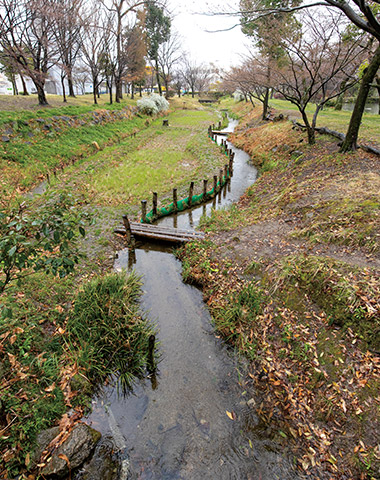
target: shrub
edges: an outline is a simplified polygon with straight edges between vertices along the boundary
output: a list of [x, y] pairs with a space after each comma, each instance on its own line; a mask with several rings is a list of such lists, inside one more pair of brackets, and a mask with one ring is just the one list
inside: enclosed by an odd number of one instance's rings
[[156, 94], [154, 94], [149, 97], [140, 99], [137, 101], [137, 105], [140, 112], [147, 115], [154, 115], [162, 111], [165, 111], [169, 109], [169, 103], [165, 98], [160, 96]]

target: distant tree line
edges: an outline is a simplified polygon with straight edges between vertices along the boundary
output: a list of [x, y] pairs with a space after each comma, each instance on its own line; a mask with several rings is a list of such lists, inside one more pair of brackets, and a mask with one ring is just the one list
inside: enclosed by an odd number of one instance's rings
[[[181, 48], [181, 38], [172, 28], [171, 15], [164, 1], [156, 0], [0, 0], [0, 68], [12, 83], [15, 94], [28, 94], [25, 78], [30, 78], [35, 87], [40, 105], [48, 105], [45, 89], [46, 82], [52, 69], [59, 71], [64, 102], [68, 96], [75, 96], [74, 84], [84, 93], [88, 84], [92, 85], [93, 100], [97, 103], [102, 85], [107, 85], [110, 103], [121, 101], [125, 90], [134, 96], [137, 90], [141, 93], [144, 88], [152, 90], [156, 85], [160, 95], [179, 94], [184, 90], [192, 93], [205, 91], [215, 74], [215, 70], [210, 66], [195, 64]], [[18, 92], [16, 81], [17, 75], [22, 83], [24, 92]]]

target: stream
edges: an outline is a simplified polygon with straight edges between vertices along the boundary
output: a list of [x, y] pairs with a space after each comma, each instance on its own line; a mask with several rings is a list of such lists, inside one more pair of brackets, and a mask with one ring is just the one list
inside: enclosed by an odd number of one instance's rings
[[[124, 397], [115, 386], [105, 387], [100, 395], [93, 400], [92, 412], [85, 421], [103, 435], [91, 461], [76, 474], [76, 480], [135, 479], [148, 479], [225, 480], [229, 479], [254, 480], [294, 479], [298, 478], [285, 452], [278, 451], [278, 446], [259, 431], [253, 395], [244, 390], [244, 365], [235, 358], [215, 335], [209, 313], [202, 300], [202, 293], [195, 287], [182, 283], [181, 264], [172, 253], [171, 247], [137, 242], [135, 251], [121, 250], [114, 266], [117, 271], [133, 268], [143, 279], [142, 308], [157, 327], [157, 346], [160, 357], [157, 376], [136, 382], [133, 392]], [[181, 228], [196, 227], [202, 215], [210, 213], [212, 206], [220, 208], [238, 200], [247, 188], [255, 181], [257, 173], [247, 154], [229, 145], [235, 153], [233, 177], [222, 193], [212, 202], [177, 215], [161, 218], [160, 223]], [[237, 122], [231, 121], [226, 131], [231, 131]], [[110, 461], [112, 454], [115, 462]]]

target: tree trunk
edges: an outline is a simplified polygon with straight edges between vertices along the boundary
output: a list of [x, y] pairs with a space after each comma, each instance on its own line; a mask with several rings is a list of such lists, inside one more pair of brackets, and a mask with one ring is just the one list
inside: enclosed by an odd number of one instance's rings
[[379, 44], [363, 76], [360, 87], [350, 121], [345, 140], [343, 142], [340, 151], [342, 153], [348, 152], [357, 149], [357, 140], [361, 122], [371, 84], [373, 82], [378, 70], [380, 66], [380, 44]]
[[20, 74], [20, 78], [22, 83], [23, 88], [23, 92], [22, 95], [27, 96], [29, 95], [25, 81], [25, 80], [22, 74]]
[[93, 92], [94, 104], [95, 104], [99, 103], [97, 101], [96, 89], [94, 85]]
[[46, 96], [44, 89], [44, 86], [34, 81], [34, 85], [35, 84], [38, 96], [39, 105], [44, 106], [48, 105], [47, 99]]
[[310, 125], [309, 120], [305, 111], [304, 110], [300, 110], [301, 114], [306, 127], [308, 137], [308, 141], [309, 145], [311, 145], [315, 144], [315, 131], [314, 127]]
[[13, 95], [17, 95], [16, 96], [19, 94], [16, 81], [15, 75], [12, 74], [11, 76], [11, 80], [13, 91]]
[[157, 82], [158, 85], [159, 95], [162, 96], [162, 90], [160, 80], [159, 73], [159, 69], [158, 60], [156, 57], [155, 62], [155, 66]]
[[122, 98], [122, 82], [120, 77], [118, 76], [116, 77], [115, 78], [115, 100], [118, 104], [119, 103]]
[[131, 87], [131, 99], [134, 99], [134, 85], [132, 82]]
[[63, 102], [65, 103], [67, 102], [65, 86], [64, 81], [64, 77], [61, 77], [62, 92], [63, 96]]
[[270, 94], [269, 88], [266, 88], [264, 98], [263, 104], [263, 108], [262, 119], [264, 120], [267, 118], [269, 105], [269, 92]]
[[112, 80], [109, 84], [107, 81], [107, 85], [109, 90], [109, 99], [110, 99], [109, 103], [112, 104], [113, 104], [112, 88]]
[[377, 87], [376, 87], [378, 94], [379, 105], [378, 106], [378, 113], [380, 116], [380, 78], [378, 75], [376, 78]]
[[142, 85], [140, 85], [139, 88], [139, 96], [142, 97]]
[[69, 90], [69, 96], [75, 98], [75, 95], [73, 81], [72, 79], [71, 72], [70, 72], [67, 77]]

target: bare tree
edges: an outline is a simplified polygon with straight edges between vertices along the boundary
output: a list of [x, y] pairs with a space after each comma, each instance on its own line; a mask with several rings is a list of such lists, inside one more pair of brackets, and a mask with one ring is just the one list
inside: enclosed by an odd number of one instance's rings
[[193, 98], [195, 97], [195, 93], [205, 91], [209, 84], [212, 74], [211, 69], [203, 64], [197, 64], [191, 60], [186, 57], [185, 58], [182, 63], [181, 73], [185, 84], [188, 90], [190, 90]]
[[60, 0], [57, 5], [55, 18], [56, 20], [54, 31], [58, 48], [59, 62], [61, 69], [62, 86], [64, 92], [64, 79], [67, 78], [69, 90], [69, 96], [75, 97], [73, 82], [73, 69], [80, 52], [81, 46], [81, 30], [83, 27], [81, 20], [81, 12], [83, 0]]
[[147, 0], [112, 0], [110, 5], [105, 0], [101, 0], [104, 6], [113, 16], [112, 27], [112, 33], [115, 38], [116, 60], [114, 78], [116, 89], [116, 102], [120, 102], [122, 98], [122, 83], [126, 72], [127, 64], [127, 57], [123, 49], [123, 40], [125, 27], [132, 22], [130, 18], [132, 14], [137, 14], [144, 6]]
[[[274, 83], [276, 91], [282, 94], [284, 98], [296, 105], [301, 114], [307, 130], [309, 144], [315, 143], [315, 128], [318, 114], [325, 104], [342, 93], [342, 84], [346, 90], [358, 81], [356, 74], [358, 67], [362, 60], [362, 50], [360, 46], [360, 38], [355, 41], [347, 42], [342, 38], [342, 16], [331, 12], [320, 17], [306, 12], [303, 17], [304, 32], [297, 42], [284, 42], [287, 61], [283, 67], [274, 69]], [[311, 121], [306, 109], [311, 102], [316, 106]]]
[[82, 62], [88, 67], [90, 74], [93, 87], [93, 92], [94, 104], [97, 104], [97, 96], [100, 86], [104, 79], [102, 72], [102, 63], [103, 55], [108, 33], [108, 29], [103, 27], [107, 24], [107, 15], [98, 8], [95, 8], [89, 15], [87, 19], [82, 19], [83, 24], [83, 28], [81, 32], [81, 44]]
[[261, 102], [263, 107], [262, 116], [263, 119], [267, 118], [268, 112], [269, 93], [273, 86], [271, 82], [271, 69], [268, 64], [272, 60], [266, 56], [258, 55], [252, 55], [245, 60], [241, 66], [232, 68], [229, 72], [226, 73], [223, 79], [223, 85], [230, 91], [238, 90], [244, 95], [245, 99], [250, 101], [254, 107], [254, 98]]
[[57, 50], [54, 40], [54, 34], [56, 9], [56, 4], [46, 0], [19, 1], [13, 0], [0, 0], [0, 44], [3, 51], [12, 61], [19, 72], [29, 76], [32, 80], [36, 88], [40, 105], [48, 105], [44, 88], [49, 69], [53, 66], [56, 60]]
[[313, 7], [326, 8], [331, 8], [338, 10], [346, 16], [348, 20], [360, 30], [369, 34], [376, 42], [376, 49], [361, 80], [359, 90], [351, 117], [346, 136], [341, 148], [341, 152], [345, 152], [357, 149], [357, 139], [363, 113], [370, 88], [374, 81], [380, 66], [380, 19], [378, 13], [379, 0], [327, 0], [305, 1], [293, 6], [283, 5], [283, 2], [273, 2], [271, 6], [266, 6], [263, 2], [255, 0], [245, 0], [245, 9], [237, 12], [220, 12], [220, 14], [227, 15], [234, 15], [245, 18], [250, 22], [280, 13], [291, 13], [305, 9], [309, 9]]
[[173, 32], [170, 36], [168, 40], [159, 46], [158, 55], [158, 65], [160, 70], [160, 74], [162, 78], [166, 91], [166, 97], [168, 97], [169, 90], [169, 86], [172, 78], [173, 72], [174, 67], [179, 61], [183, 54], [181, 50], [181, 38], [177, 32]]

